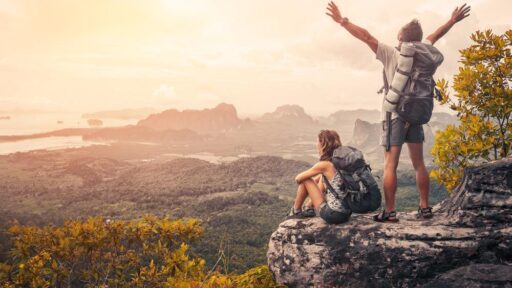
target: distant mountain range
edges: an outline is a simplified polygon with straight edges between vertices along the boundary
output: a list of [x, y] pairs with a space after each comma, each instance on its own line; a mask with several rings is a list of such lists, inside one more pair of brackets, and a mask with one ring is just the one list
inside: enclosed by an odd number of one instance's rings
[[379, 122], [381, 113], [377, 110], [367, 110], [363, 109], [353, 110], [341, 110], [333, 113], [326, 117], [315, 118], [305, 112], [304, 108], [298, 105], [285, 105], [277, 107], [273, 112], [266, 113], [259, 117], [252, 119], [243, 119], [239, 118], [235, 106], [230, 104], [222, 103], [213, 108], [200, 110], [186, 110], [180, 111], [176, 109], [169, 109], [161, 112], [154, 109], [149, 108], [103, 111], [94, 113], [82, 114], [82, 118], [92, 118], [103, 119], [107, 118], [126, 119], [141, 119], [136, 125], [159, 131], [188, 129], [201, 134], [211, 134], [222, 133], [239, 129], [244, 129], [256, 126], [261, 127], [284, 126], [288, 125], [290, 129], [309, 127], [338, 129], [345, 130], [349, 137], [356, 119], [362, 119], [369, 122]]
[[187, 110], [179, 111], [175, 109], [166, 110], [160, 113], [150, 115], [150, 116], [138, 122], [137, 126], [141, 126], [151, 128], [158, 131], [189, 129], [196, 132], [208, 134], [213, 133], [224, 132], [241, 127], [244, 121], [239, 118], [235, 107], [230, 104], [222, 103], [212, 109], [194, 110]]
[[429, 123], [428, 124], [432, 129], [433, 132], [446, 128], [446, 126], [451, 125], [457, 125], [459, 121], [457, 117], [453, 115], [447, 113], [441, 112], [437, 113], [433, 113], [432, 117]]
[[381, 118], [381, 112], [378, 110], [356, 109], [358, 110], [340, 110], [333, 113], [327, 117], [322, 121], [328, 124], [339, 125], [343, 125], [347, 123], [347, 122], [353, 124], [358, 118], [371, 123], [380, 122]]
[[[234, 105], [222, 103], [213, 108], [200, 110], [183, 110], [171, 109], [155, 113], [155, 109], [149, 108], [105, 111], [81, 115], [86, 118], [94, 117], [99, 119], [112, 118], [138, 118], [150, 112], [135, 125], [116, 127], [93, 128], [93, 130], [72, 128], [29, 135], [6, 136], [0, 134], [0, 141], [14, 141], [24, 139], [47, 137], [54, 135], [59, 136], [87, 135], [89, 139], [96, 137], [113, 140], [119, 139], [128, 140], [132, 138], [139, 140], [147, 136], [153, 141], [159, 139], [158, 134], [164, 132], [167, 136], [162, 138], [169, 140], [170, 135], [185, 135], [188, 140], [192, 134], [203, 135], [223, 135], [236, 137], [242, 134], [265, 137], [265, 133], [272, 137], [298, 135], [303, 138], [322, 129], [334, 129], [341, 135], [343, 143], [350, 141], [354, 135], [354, 124], [358, 130], [366, 126], [360, 120], [370, 123], [379, 123], [381, 118], [380, 111], [360, 109], [356, 110], [339, 110], [325, 117], [315, 118], [305, 112], [303, 107], [296, 105], [285, 105], [277, 107], [273, 112], [265, 113], [260, 117], [252, 119], [240, 119]], [[433, 132], [444, 128], [450, 124], [457, 124], [458, 118], [447, 113], [433, 113], [432, 119], [428, 125]], [[185, 133], [172, 133], [183, 130], [189, 131]], [[355, 142], [361, 141], [358, 137]]]
[[301, 106], [295, 105], [285, 105], [277, 107], [275, 111], [270, 113], [265, 113], [264, 115], [257, 119], [257, 121], [266, 122], [270, 122], [286, 124], [299, 125], [313, 125], [318, 123], [312, 119], [314, 118], [307, 114]]
[[367, 149], [371, 149], [375, 147], [375, 143], [377, 146], [380, 141], [382, 128], [382, 123], [371, 123], [363, 120], [357, 119], [355, 122], [353, 130], [353, 135], [350, 143], [354, 146], [364, 150]]
[[[0, 142], [56, 136], [82, 136], [84, 140], [101, 141], [114, 141], [157, 144], [169, 147], [168, 149], [191, 153], [203, 152], [218, 153], [225, 155], [237, 155], [246, 151], [252, 151], [253, 155], [273, 155], [308, 161], [313, 161], [317, 158], [314, 146], [318, 132], [322, 129], [334, 129], [341, 135], [342, 143], [353, 145], [364, 151], [368, 158], [380, 163], [383, 157], [382, 148], [379, 144], [382, 127], [379, 110], [339, 110], [325, 117], [315, 118], [307, 114], [300, 105], [286, 105], [278, 107], [273, 111], [253, 119], [241, 119], [238, 115], [236, 108], [230, 104], [222, 103], [213, 108], [200, 110], [180, 110], [172, 109], [152, 114], [141, 120], [135, 125], [117, 127], [66, 129], [31, 135], [0, 136]], [[426, 138], [425, 151], [429, 151], [434, 141], [434, 132], [458, 121], [455, 116], [445, 113], [434, 113], [430, 124], [424, 126]], [[427, 162], [431, 153], [425, 153]], [[405, 147], [403, 154], [408, 154]]]
[[102, 119], [118, 119], [122, 120], [137, 119], [143, 119], [147, 117], [152, 114], [160, 112], [159, 110], [152, 108], [134, 108], [136, 109], [131, 109], [111, 110], [88, 113], [82, 114], [82, 118], [87, 119], [93, 118]]

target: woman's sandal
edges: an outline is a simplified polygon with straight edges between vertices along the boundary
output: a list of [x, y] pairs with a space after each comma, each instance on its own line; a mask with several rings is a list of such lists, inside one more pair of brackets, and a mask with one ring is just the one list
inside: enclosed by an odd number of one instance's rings
[[432, 207], [428, 207], [424, 208], [419, 207], [418, 210], [417, 214], [417, 218], [422, 219], [431, 219], [433, 216]]
[[377, 222], [386, 223], [395, 223], [399, 222], [399, 219], [396, 218], [396, 211], [394, 211], [386, 212], [384, 208], [379, 214], [373, 216], [373, 220]]

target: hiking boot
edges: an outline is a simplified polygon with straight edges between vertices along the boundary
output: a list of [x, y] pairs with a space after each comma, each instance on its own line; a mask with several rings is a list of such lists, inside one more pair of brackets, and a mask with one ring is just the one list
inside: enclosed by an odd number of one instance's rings
[[432, 207], [428, 207], [424, 208], [419, 207], [418, 209], [417, 216], [415, 216], [419, 219], [431, 219], [433, 216]]
[[304, 217], [315, 217], [316, 215], [316, 213], [313, 207], [307, 207], [302, 213]]
[[287, 220], [290, 219], [301, 219], [305, 218], [303, 212], [301, 210], [297, 211], [292, 207], [287, 215], [285, 219]]

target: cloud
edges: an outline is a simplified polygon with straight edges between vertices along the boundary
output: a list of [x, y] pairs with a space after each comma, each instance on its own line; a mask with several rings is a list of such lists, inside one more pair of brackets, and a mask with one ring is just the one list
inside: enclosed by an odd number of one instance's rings
[[[42, 51], [58, 47], [75, 45], [72, 49], [80, 51], [107, 45], [118, 50], [125, 50], [123, 46], [130, 43], [114, 42], [127, 39], [133, 43], [143, 43], [149, 39], [160, 38], [164, 35], [186, 37], [193, 35], [197, 35], [204, 24], [205, 18], [198, 14], [182, 14], [183, 10], [169, 9], [163, 9], [159, 2], [172, 2], [170, 1], [156, 1], [149, 2], [137, 0], [124, 1], [110, 0], [64, 1], [0, 0], [0, 21], [2, 25], [4, 40], [0, 52], [14, 52], [20, 49]], [[18, 17], [5, 17], [1, 11], [15, 11]]]
[[18, 12], [17, 8], [14, 3], [4, 0], [0, 0], [0, 14], [6, 14], [10, 16], [16, 16]]
[[[2, 29], [2, 44], [0, 50], [0, 95], [14, 99], [31, 99], [30, 103], [46, 106], [43, 98], [63, 106], [89, 110], [141, 107], [148, 105], [182, 109], [211, 107], [222, 101], [235, 104], [241, 113], [254, 114], [269, 111], [282, 104], [296, 103], [317, 114], [330, 113], [338, 109], [379, 108], [381, 98], [374, 93], [381, 85], [381, 65], [367, 46], [359, 41], [325, 15], [326, 1], [269, 0], [253, 1], [225, 0], [87, 0], [65, 1], [43, 0], [0, 0], [0, 25]], [[372, 1], [338, 0], [342, 13], [354, 23], [368, 30], [380, 41], [394, 46], [398, 29], [412, 18], [419, 18], [427, 35], [447, 20], [454, 7], [461, 4], [459, 0]], [[467, 0], [473, 7], [472, 16], [456, 26], [436, 45], [445, 55], [445, 61], [435, 76], [450, 79], [459, 66], [459, 50], [470, 44], [469, 34], [478, 29], [510, 27], [509, 12], [512, 7], [510, 0]], [[18, 104], [13, 100], [10, 105], [26, 105], [23, 101]], [[32, 95], [37, 95], [43, 99], [33, 99]]]

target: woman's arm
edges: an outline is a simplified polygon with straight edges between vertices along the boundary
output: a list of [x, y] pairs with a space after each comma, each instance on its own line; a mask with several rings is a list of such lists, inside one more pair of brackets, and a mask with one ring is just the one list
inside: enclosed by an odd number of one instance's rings
[[322, 175], [317, 175], [318, 179], [315, 180], [317, 180], [317, 184], [320, 190], [321, 191], [325, 193], [326, 191], [324, 184]]
[[326, 167], [324, 161], [317, 162], [314, 166], [307, 170], [303, 172], [302, 172], [296, 176], [295, 181], [299, 184], [306, 180], [323, 173], [325, 171]]

